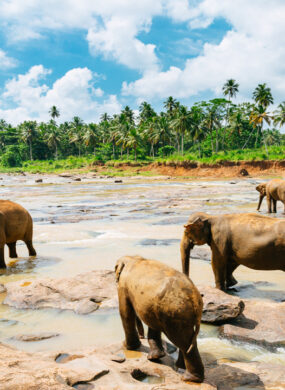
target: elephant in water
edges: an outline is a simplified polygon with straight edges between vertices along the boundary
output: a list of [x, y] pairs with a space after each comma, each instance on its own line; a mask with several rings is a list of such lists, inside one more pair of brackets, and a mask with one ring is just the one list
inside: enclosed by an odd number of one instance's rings
[[272, 202], [273, 204], [273, 211], [275, 214], [277, 210], [276, 207], [277, 201], [280, 200], [284, 205], [284, 215], [285, 213], [285, 180], [278, 179], [274, 179], [266, 183], [262, 183], [257, 186], [256, 189], [260, 194], [259, 201], [257, 209], [259, 211], [260, 208], [264, 197], [266, 196], [267, 199], [268, 213], [272, 213]]
[[9, 256], [12, 258], [17, 258], [16, 245], [16, 241], [20, 240], [24, 241], [28, 249], [30, 256], [35, 256], [36, 252], [33, 246], [32, 240], [33, 234], [33, 222], [31, 217], [28, 211], [17, 203], [7, 200], [0, 200], [0, 268], [6, 268], [4, 257], [4, 247], [6, 243], [9, 248]]
[[165, 334], [171, 342], [179, 348], [179, 355], [176, 365], [181, 368], [187, 368], [182, 380], [197, 382], [202, 382], [204, 378], [204, 367], [197, 346], [197, 336], [199, 331], [203, 304], [200, 293], [189, 278], [181, 273], [155, 260], [148, 260], [138, 256], [126, 256], [119, 259], [116, 264], [115, 269], [118, 286], [119, 308], [126, 339], [125, 344], [127, 349], [138, 349], [141, 343], [136, 328], [136, 324], [140, 323], [140, 318], [148, 327], [148, 340], [150, 349], [148, 360], [156, 360], [165, 356], [161, 338], [161, 331]]
[[180, 246], [183, 273], [189, 275], [189, 264], [190, 250], [196, 245], [208, 244], [211, 248], [212, 252], [212, 266], [215, 278], [216, 288], [223, 290], [236, 284], [237, 282], [232, 273], [240, 264], [256, 270], [280, 270], [285, 271], [285, 220], [263, 216], [254, 213], [234, 214], [227, 214], [214, 216], [203, 213], [195, 213], [189, 219], [186, 225]]

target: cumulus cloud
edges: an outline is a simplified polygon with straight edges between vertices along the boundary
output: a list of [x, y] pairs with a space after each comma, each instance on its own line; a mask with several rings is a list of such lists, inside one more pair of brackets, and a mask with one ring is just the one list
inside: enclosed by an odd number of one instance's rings
[[[259, 82], [267, 82], [272, 88], [274, 94], [277, 99], [284, 99], [285, 85], [284, 71], [285, 55], [285, 27], [284, 23], [285, 5], [282, 0], [276, 0], [269, 2], [262, 0], [238, 0], [231, 2], [224, 0], [203, 0], [192, 11], [184, 12], [185, 16], [172, 12], [174, 19], [187, 21], [192, 28], [203, 28], [217, 18], [225, 18], [232, 26], [232, 30], [227, 32], [219, 44], [205, 44], [202, 53], [195, 58], [187, 60], [183, 69], [172, 67], [163, 72], [146, 72], [142, 78], [130, 83], [123, 83], [122, 91], [124, 95], [132, 95], [142, 99], [162, 98], [171, 95], [182, 98], [186, 98], [208, 90], [214, 93], [220, 93], [222, 84], [229, 78], [235, 78], [240, 84], [241, 94], [248, 97]], [[182, 3], [187, 3], [179, 0]]]
[[1, 70], [12, 68], [16, 66], [17, 66], [17, 61], [14, 59], [6, 55], [5, 51], [4, 51], [0, 49], [0, 70], [3, 69]]
[[62, 77], [54, 82], [53, 87], [49, 87], [42, 81], [52, 72], [41, 65], [37, 65], [32, 67], [26, 74], [19, 75], [6, 83], [4, 91], [0, 98], [3, 102], [10, 103], [10, 107], [0, 110], [0, 117], [13, 124], [17, 124], [22, 121], [30, 119], [41, 121], [45, 121], [49, 119], [48, 111], [52, 105], [57, 105], [61, 114], [60, 121], [71, 120], [73, 116], [79, 116], [88, 121], [97, 121], [102, 113], [106, 112], [111, 115], [121, 110], [121, 107], [115, 95], [110, 95], [98, 100], [98, 97], [102, 98], [103, 92], [100, 88], [94, 88], [94, 79], [96, 76], [87, 68], [76, 68], [69, 71]]

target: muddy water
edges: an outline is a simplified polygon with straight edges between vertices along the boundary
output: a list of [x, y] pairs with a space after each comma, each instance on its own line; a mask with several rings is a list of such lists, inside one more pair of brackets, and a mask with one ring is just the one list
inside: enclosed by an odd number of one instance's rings
[[[10, 199], [20, 203], [30, 211], [34, 220], [34, 243], [38, 256], [34, 259], [27, 257], [26, 247], [19, 242], [17, 246], [19, 259], [9, 263], [7, 270], [1, 272], [0, 283], [5, 283], [10, 281], [43, 277], [66, 277], [96, 269], [112, 269], [117, 258], [126, 254], [140, 254], [146, 257], [158, 259], [180, 270], [179, 243], [183, 229], [183, 225], [191, 212], [202, 211], [213, 213], [251, 212], [255, 210], [258, 196], [255, 187], [261, 180], [249, 179], [226, 181], [165, 181], [150, 179], [123, 179], [123, 183], [114, 183], [114, 179], [84, 179], [80, 182], [74, 182], [70, 179], [52, 176], [44, 177], [43, 183], [35, 184], [35, 176], [3, 176], [0, 189], [2, 199]], [[117, 311], [100, 311], [84, 316], [77, 315], [70, 311], [46, 310], [16, 310], [2, 304], [0, 308], [0, 340], [25, 350], [32, 351], [60, 350], [67, 351], [123, 340], [123, 332]], [[201, 352], [209, 353], [219, 360], [225, 359], [247, 361], [251, 360], [285, 362], [285, 350], [280, 349], [273, 353], [255, 346], [238, 343], [234, 344], [218, 338], [217, 328], [203, 324], [199, 339], [199, 345]], [[239, 282], [239, 294], [244, 297], [253, 297], [269, 299], [279, 299], [284, 294], [285, 278], [284, 273], [276, 271], [268, 272], [254, 271], [240, 266], [235, 274]], [[206, 251], [206, 261], [194, 257], [191, 263], [191, 276], [195, 283], [203, 283], [213, 285], [213, 276]], [[58, 337], [36, 342], [20, 342], [12, 338], [17, 334], [48, 332], [59, 333]], [[277, 216], [281, 217], [282, 208], [280, 204]], [[5, 262], [9, 262], [7, 251]], [[261, 207], [265, 212], [266, 204]], [[5, 298], [2, 293], [1, 301]]]

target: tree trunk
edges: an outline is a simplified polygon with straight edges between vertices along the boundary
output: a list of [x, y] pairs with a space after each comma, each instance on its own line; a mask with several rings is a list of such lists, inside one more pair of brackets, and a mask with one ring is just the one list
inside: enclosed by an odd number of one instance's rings
[[135, 162], [137, 159], [137, 155], [136, 148], [137, 148], [135, 144], [134, 146], [135, 158]]
[[115, 159], [115, 141], [114, 140], [112, 141], [113, 147], [113, 159]]
[[200, 143], [198, 139], [198, 146], [199, 154], [199, 158], [201, 158], [201, 154]]
[[182, 131], [181, 136], [181, 152], [183, 156], [184, 153], [184, 134]]
[[214, 154], [214, 147], [213, 142], [212, 131], [210, 131], [211, 142], [212, 154]]
[[216, 129], [216, 154], [218, 152], [219, 148], [218, 132], [218, 129]]
[[29, 144], [30, 158], [31, 162], [33, 160], [32, 147], [32, 143], [30, 139]]
[[96, 146], [94, 146], [94, 156], [96, 156]]
[[57, 161], [58, 157], [58, 151], [57, 142], [55, 145], [55, 158]]

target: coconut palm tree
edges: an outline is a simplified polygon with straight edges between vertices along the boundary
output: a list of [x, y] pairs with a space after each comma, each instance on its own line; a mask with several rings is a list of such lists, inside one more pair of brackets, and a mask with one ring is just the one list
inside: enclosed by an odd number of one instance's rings
[[53, 120], [55, 120], [56, 117], [57, 119], [60, 115], [60, 113], [58, 109], [54, 104], [50, 109], [49, 112], [50, 115]]
[[76, 115], [73, 119], [73, 120], [70, 125], [70, 142], [75, 144], [77, 146], [78, 150], [78, 155], [80, 158], [81, 152], [81, 146], [83, 138], [83, 129], [84, 123], [82, 119], [77, 116]]
[[125, 107], [122, 111], [121, 113], [125, 115], [127, 121], [128, 119], [129, 123], [134, 124], [134, 114], [133, 110], [131, 110], [129, 106], [125, 106]]
[[54, 120], [50, 120], [49, 125], [48, 123], [47, 131], [45, 134], [44, 138], [46, 141], [49, 147], [54, 148], [55, 150], [55, 158], [57, 161], [58, 157], [58, 147], [60, 143], [62, 136], [61, 138], [61, 133]]
[[239, 90], [239, 84], [233, 79], [228, 79], [225, 84], [224, 83], [222, 90], [223, 88], [223, 93], [225, 97], [228, 96], [229, 96], [230, 100], [234, 97], [235, 97]]
[[82, 138], [84, 142], [87, 147], [90, 146], [94, 148], [94, 157], [96, 154], [96, 145], [98, 141], [98, 126], [94, 123], [90, 123], [86, 128], [86, 130], [82, 137]]
[[33, 152], [32, 147], [33, 139], [35, 138], [36, 134], [37, 126], [37, 122], [35, 121], [25, 121], [20, 125], [20, 129], [21, 137], [23, 140], [23, 141], [27, 143], [29, 147], [30, 160], [33, 160]]
[[140, 104], [139, 108], [140, 116], [139, 114], [140, 122], [141, 122], [145, 121], [157, 115], [153, 109], [150, 104], [145, 101]]
[[181, 136], [181, 153], [183, 156], [184, 152], [184, 136], [186, 131], [191, 129], [190, 128], [192, 123], [192, 119], [190, 114], [186, 107], [186, 106], [181, 105], [176, 111], [175, 117], [174, 118], [171, 122], [171, 124], [176, 133]]
[[261, 106], [266, 110], [269, 105], [274, 103], [273, 96], [272, 98], [271, 89], [265, 85], [267, 84], [265, 83], [263, 84], [259, 84], [256, 88], [253, 93], [253, 98], [257, 104]]
[[257, 148], [257, 144], [259, 136], [262, 136], [262, 130], [264, 122], [265, 122], [269, 125], [270, 125], [272, 117], [271, 116], [262, 105], [257, 106], [259, 107], [255, 107], [250, 116], [250, 122], [257, 131], [256, 134], [256, 138], [255, 145]]
[[164, 107], [169, 115], [170, 116], [172, 116], [174, 112], [177, 107], [178, 103], [179, 105], [178, 101], [171, 96], [170, 96], [162, 103], [164, 103]]
[[285, 101], [283, 101], [283, 102], [279, 104], [277, 110], [274, 111], [274, 125], [276, 125], [280, 127], [280, 128], [285, 125]]

